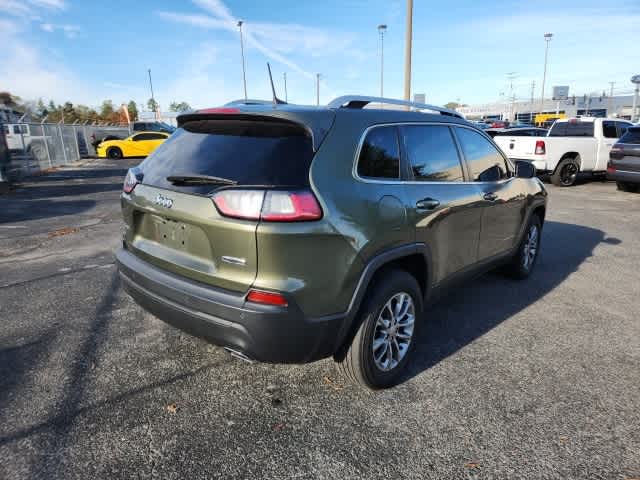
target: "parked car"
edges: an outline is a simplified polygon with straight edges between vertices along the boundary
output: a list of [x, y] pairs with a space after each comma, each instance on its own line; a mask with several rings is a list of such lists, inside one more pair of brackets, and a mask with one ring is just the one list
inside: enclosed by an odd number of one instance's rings
[[547, 130], [545, 129], [534, 127], [512, 127], [508, 128], [494, 128], [486, 129], [485, 132], [486, 133], [493, 138], [497, 136], [543, 136], [547, 134]]
[[43, 125], [33, 125], [25, 123], [17, 123], [15, 124], [3, 124], [2, 128], [5, 135], [6, 143], [8, 149], [11, 154], [17, 154], [24, 153], [32, 156], [38, 160], [43, 161], [47, 159], [45, 143], [50, 137], [44, 136]]
[[607, 178], [615, 180], [619, 190], [626, 191], [637, 191], [640, 187], [640, 126], [630, 126], [626, 131], [614, 145], [611, 149], [609, 162], [607, 166]]
[[438, 114], [399, 110], [362, 108], [370, 103], [415, 104], [376, 97], [339, 97], [323, 108], [282, 105], [242, 105], [196, 111], [178, 116], [179, 128], [161, 147], [126, 175], [121, 199], [126, 228], [116, 261], [125, 290], [142, 306], [164, 321], [224, 347], [242, 359], [269, 362], [309, 362], [332, 355], [349, 378], [375, 389], [396, 383], [412, 356], [423, 322], [424, 305], [456, 281], [501, 265], [515, 278], [524, 279], [532, 273], [538, 257], [547, 194], [529, 162], [511, 163], [489, 137], [454, 111], [430, 106]]
[[604, 174], [609, 157], [609, 151], [615, 142], [632, 123], [615, 119], [584, 117], [556, 120], [546, 136], [532, 137], [520, 137], [513, 135], [497, 136], [493, 139], [512, 160], [523, 160], [531, 162], [540, 173], [550, 174], [551, 182], [558, 186], [570, 186], [575, 184], [579, 173]]
[[164, 142], [169, 136], [169, 134], [160, 132], [140, 132], [121, 140], [108, 140], [100, 143], [96, 149], [97, 157], [104, 158], [118, 159], [126, 157], [145, 157], [150, 154]]
[[111, 140], [121, 140], [127, 137], [121, 136], [112, 134], [108, 134], [92, 133], [90, 139], [91, 137], [91, 143], [96, 153], [99, 145], [104, 142]]
[[132, 132], [161, 132], [171, 134], [176, 130], [176, 128], [166, 123], [157, 121], [136, 121], [131, 124], [131, 128]]

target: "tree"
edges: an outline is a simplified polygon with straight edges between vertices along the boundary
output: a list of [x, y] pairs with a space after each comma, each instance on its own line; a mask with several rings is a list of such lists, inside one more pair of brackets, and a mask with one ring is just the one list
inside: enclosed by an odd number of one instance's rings
[[35, 111], [36, 115], [42, 119], [42, 118], [47, 117], [46, 116], [49, 112], [47, 108], [44, 103], [42, 98], [39, 98], [37, 102]]
[[130, 120], [131, 121], [136, 121], [138, 118], [138, 114], [137, 107], [135, 101], [132, 100], [128, 102], [127, 109], [129, 114]]
[[460, 107], [465, 107], [468, 105], [455, 102], [449, 102], [444, 105], [444, 107], [450, 109], [456, 109]]
[[189, 110], [191, 110], [191, 106], [186, 102], [182, 102], [176, 103], [178, 102], [172, 101], [169, 107], [169, 110], [173, 112], [183, 112]]
[[103, 121], [109, 121], [108, 119], [111, 117], [114, 112], [114, 108], [113, 105], [112, 100], [104, 100], [102, 103], [100, 111], [100, 116]]
[[10, 93], [5, 91], [1, 91], [3, 92], [0, 92], [0, 104], [2, 104], [10, 108], [15, 108], [19, 106], [19, 101], [20, 103], [21, 98]]
[[158, 108], [159, 105], [158, 104], [155, 100], [154, 98], [150, 98], [147, 103], [147, 106], [150, 111], [156, 112]]

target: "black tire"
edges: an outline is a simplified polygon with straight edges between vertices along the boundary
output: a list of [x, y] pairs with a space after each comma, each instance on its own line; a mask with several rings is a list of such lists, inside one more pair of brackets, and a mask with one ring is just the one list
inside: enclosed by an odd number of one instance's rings
[[[506, 266], [505, 270], [507, 274], [513, 278], [520, 280], [528, 278], [534, 270], [539, 254], [542, 229], [542, 223], [539, 215], [533, 213], [526, 228], [516, 254]], [[531, 244], [532, 229], [536, 231], [535, 244]], [[535, 248], [533, 254], [533, 258], [531, 255], [531, 245]]]
[[624, 192], [637, 192], [640, 185], [632, 183], [624, 182], [616, 182], [617, 189]]
[[556, 186], [567, 187], [575, 185], [580, 171], [580, 156], [575, 157], [569, 157], [564, 159], [560, 162], [551, 176], [551, 183]]
[[117, 147], [112, 147], [107, 150], [107, 157], [111, 159], [117, 160], [123, 158], [123, 154], [121, 149]]
[[[423, 308], [422, 295], [420, 288], [415, 278], [405, 271], [396, 269], [390, 269], [380, 272], [374, 284], [370, 286], [356, 319], [359, 324], [358, 329], [346, 353], [345, 358], [337, 364], [344, 376], [354, 383], [366, 386], [373, 389], [386, 388], [396, 384], [411, 358], [420, 332]], [[407, 294], [413, 302], [414, 320], [408, 345], [404, 353], [395, 366], [386, 371], [382, 370], [374, 358], [374, 341], [395, 345], [389, 352], [400, 355], [400, 348], [395, 348], [407, 340], [401, 339], [406, 336], [408, 331], [401, 328], [396, 329], [392, 324], [388, 331], [393, 329], [392, 333], [382, 337], [378, 320], [391, 312], [385, 307], [389, 301], [392, 306], [398, 305], [398, 300], [394, 305], [393, 300], [403, 294]], [[410, 308], [405, 316], [400, 315], [400, 319], [396, 325], [401, 325], [402, 318], [408, 319]], [[388, 343], [384, 339], [394, 336]], [[394, 335], [401, 336], [399, 341]], [[388, 358], [383, 353], [380, 357]], [[391, 359], [388, 366], [392, 366]]]

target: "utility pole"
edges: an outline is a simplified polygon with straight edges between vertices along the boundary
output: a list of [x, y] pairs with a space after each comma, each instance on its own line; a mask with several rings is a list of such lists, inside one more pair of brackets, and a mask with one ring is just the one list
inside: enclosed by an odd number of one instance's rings
[[610, 93], [608, 101], [608, 110], [607, 115], [608, 117], [612, 116], [613, 104], [613, 93], [615, 82], [609, 82], [610, 86]]
[[149, 82], [150, 86], [151, 96], [152, 102], [154, 105], [154, 107], [156, 103], [155, 101], [153, 89], [151, 73], [151, 69], [148, 69]]
[[236, 23], [239, 29], [240, 39], [241, 52], [242, 68], [243, 79], [244, 95], [245, 100], [247, 100], [247, 96], [246, 75], [245, 58], [244, 53], [243, 40], [242, 27], [244, 21], [240, 20]]
[[544, 38], [546, 43], [545, 52], [544, 68], [543, 79], [542, 83], [541, 94], [540, 113], [543, 113], [544, 105], [544, 95], [546, 78], [547, 68], [548, 55], [549, 45], [553, 35], [552, 33], [545, 33]]
[[412, 28], [413, 6], [413, 0], [407, 0], [407, 14], [406, 21], [405, 44], [405, 57], [404, 80], [404, 100], [410, 101], [411, 87], [412, 49]]
[[283, 73], [284, 82], [285, 98], [285, 102], [289, 103], [288, 102], [287, 83], [287, 79], [286, 72]]
[[381, 24], [377, 26], [380, 37], [380, 62], [381, 60], [380, 67], [380, 97], [384, 97], [384, 87], [383, 89], [384, 83], [384, 34], [388, 26], [384, 24]]
[[513, 83], [514, 79], [518, 77], [516, 72], [509, 72], [506, 74], [509, 81], [510, 94], [509, 97], [510, 102], [509, 115], [509, 120], [514, 122], [515, 98]]
[[320, 95], [320, 78], [321, 74], [317, 72], [316, 77], [316, 102], [318, 107], [320, 104], [320, 99], [319, 101]]
[[531, 92], [530, 111], [530, 124], [533, 124], [533, 115], [534, 103], [535, 85], [535, 81], [534, 79], [531, 83]]

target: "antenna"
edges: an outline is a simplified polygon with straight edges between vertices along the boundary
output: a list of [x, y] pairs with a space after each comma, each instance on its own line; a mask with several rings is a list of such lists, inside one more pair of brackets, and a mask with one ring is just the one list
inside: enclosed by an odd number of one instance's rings
[[273, 104], [275, 105], [282, 104], [286, 104], [286, 102], [279, 99], [276, 94], [274, 85], [270, 66], [269, 62], [267, 62], [268, 72], [272, 91], [273, 99]]

